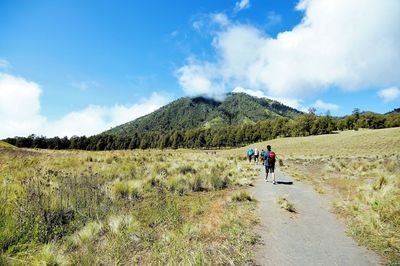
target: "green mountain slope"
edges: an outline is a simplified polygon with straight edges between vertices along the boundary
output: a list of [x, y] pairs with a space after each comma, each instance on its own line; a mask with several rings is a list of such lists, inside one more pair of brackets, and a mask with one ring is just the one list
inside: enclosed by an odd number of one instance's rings
[[386, 113], [387, 114], [391, 114], [400, 113], [400, 108], [397, 108], [391, 111]]
[[186, 129], [204, 126], [207, 127], [225, 125], [233, 125], [243, 123], [250, 123], [267, 119], [272, 119], [280, 117], [294, 117], [302, 113], [301, 112], [278, 102], [269, 99], [253, 97], [243, 93], [236, 93], [227, 95], [224, 101], [220, 102], [210, 99], [202, 97], [197, 97], [193, 98], [187, 97], [181, 98], [147, 115], [104, 132], [105, 134], [124, 135], [128, 135], [150, 131], [166, 131], [178, 129]]
[[0, 140], [0, 148], [11, 149], [16, 148], [16, 147], [10, 144]]

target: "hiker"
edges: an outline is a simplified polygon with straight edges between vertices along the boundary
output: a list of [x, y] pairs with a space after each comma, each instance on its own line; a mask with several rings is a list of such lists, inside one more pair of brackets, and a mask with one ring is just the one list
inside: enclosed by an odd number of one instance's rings
[[250, 147], [249, 146], [247, 153], [248, 158], [250, 163], [251, 163], [251, 160], [253, 156], [254, 152], [252, 148]]
[[261, 153], [261, 157], [262, 165], [264, 165], [264, 159], [266, 155], [266, 153], [264, 149], [262, 149]]
[[267, 181], [268, 177], [268, 174], [271, 173], [273, 180], [273, 184], [276, 184], [275, 177], [275, 173], [274, 173], [276, 157], [275, 152], [272, 151], [270, 145], [267, 145], [267, 150], [264, 157], [264, 162], [266, 174], [265, 180]]
[[258, 165], [259, 152], [257, 146], [254, 150], [254, 159], [256, 164]]

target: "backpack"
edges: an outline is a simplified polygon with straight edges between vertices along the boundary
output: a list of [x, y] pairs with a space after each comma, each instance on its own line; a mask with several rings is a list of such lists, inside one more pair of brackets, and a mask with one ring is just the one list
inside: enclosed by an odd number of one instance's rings
[[275, 159], [276, 155], [272, 150], [270, 153], [269, 151], [269, 162], [271, 163], [275, 163]]
[[264, 160], [265, 159], [266, 153], [264, 150], [261, 152], [261, 156]]
[[248, 150], [248, 156], [252, 156], [253, 154], [253, 150], [254, 149], [250, 148]]

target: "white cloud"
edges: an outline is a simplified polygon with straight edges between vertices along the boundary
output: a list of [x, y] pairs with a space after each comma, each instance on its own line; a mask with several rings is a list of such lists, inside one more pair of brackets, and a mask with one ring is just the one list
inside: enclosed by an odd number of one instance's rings
[[0, 73], [0, 106], [0, 138], [19, 136], [26, 136], [30, 134], [43, 135], [50, 137], [55, 136], [90, 135], [96, 134], [115, 126], [127, 122], [154, 111], [168, 102], [169, 98], [154, 92], [149, 98], [144, 98], [137, 103], [130, 105], [125, 105], [103, 106], [91, 105], [82, 110], [69, 113], [59, 119], [54, 121], [50, 121], [40, 113], [40, 101], [41, 87], [36, 83], [32, 82], [20, 77], [16, 77], [8, 74]]
[[302, 105], [302, 101], [299, 99], [290, 98], [284, 97], [277, 97], [265, 95], [264, 91], [260, 90], [255, 90], [247, 89], [240, 87], [235, 87], [232, 92], [237, 93], [245, 93], [255, 97], [262, 98], [266, 98], [274, 100], [279, 102], [287, 106], [294, 108], [298, 110], [302, 110], [303, 111], [308, 109]]
[[0, 69], [3, 68], [8, 68], [10, 66], [9, 62], [5, 59], [0, 58]]
[[226, 26], [230, 24], [231, 23], [229, 19], [226, 14], [222, 13], [214, 13], [210, 15], [212, 16], [211, 17], [212, 21], [213, 22], [221, 26]]
[[242, 10], [246, 9], [250, 7], [250, 3], [249, 0], [241, 0], [237, 2], [236, 3], [234, 9], [234, 13], [236, 13]]
[[339, 109], [340, 107], [338, 105], [331, 103], [325, 102], [321, 100], [316, 100], [312, 107], [314, 107], [321, 110], [328, 111], [335, 111]]
[[254, 90], [246, 89], [242, 87], [235, 87], [232, 92], [235, 93], [245, 93], [252, 96], [260, 98], [267, 97], [264, 93], [263, 91], [259, 90]]
[[396, 87], [388, 87], [390, 88], [383, 89], [379, 91], [378, 92], [378, 96], [382, 98], [385, 103], [388, 103], [400, 98], [400, 88]]
[[200, 31], [203, 26], [203, 20], [195, 20], [192, 22], [192, 26], [195, 30]]
[[130, 121], [147, 114], [159, 108], [163, 105], [167, 103], [167, 99], [161, 95], [154, 93], [148, 98], [143, 99], [138, 103], [129, 106], [125, 105], [103, 106], [91, 105], [80, 111], [69, 113], [60, 119], [53, 122], [49, 122], [47, 123], [44, 131], [46, 136], [55, 136], [90, 135], [94, 135], [110, 128]]
[[75, 88], [79, 89], [83, 91], [85, 91], [90, 88], [98, 86], [98, 83], [94, 81], [73, 81], [72, 83], [71, 81], [71, 86]]
[[40, 115], [40, 103], [39, 99], [41, 92], [40, 86], [36, 83], [28, 81], [20, 77], [16, 77], [5, 73], [0, 73], [0, 138], [15, 135], [27, 135], [40, 130], [45, 122], [45, 118]]
[[267, 28], [281, 23], [282, 22], [282, 18], [281, 15], [278, 14], [273, 11], [269, 11], [271, 12], [268, 12], [267, 19]]
[[218, 32], [221, 28], [224, 28], [228, 26], [232, 23], [228, 16], [225, 13], [221, 12], [215, 12], [217, 13], [199, 14], [198, 14], [192, 17], [192, 28], [200, 34], [205, 36], [209, 36], [214, 34]]
[[240, 86], [264, 91], [268, 95], [276, 97], [304, 98], [332, 87], [348, 90], [359, 90], [370, 87], [381, 87], [400, 86], [400, 4], [399, 0], [350, 0], [303, 0], [297, 5], [297, 9], [305, 14], [302, 21], [291, 30], [278, 34], [276, 38], [269, 37], [261, 30], [253, 26], [230, 22], [215, 33], [212, 44], [217, 55], [214, 61], [190, 61], [178, 71], [180, 83], [185, 92], [192, 92], [190, 79], [202, 79], [204, 90], [216, 95], [222, 89], [230, 89]]
[[195, 59], [189, 59], [189, 64], [178, 69], [176, 73], [180, 85], [184, 90], [186, 94], [191, 96], [204, 95], [219, 98], [225, 93], [225, 89], [221, 86], [224, 86], [219, 82], [218, 73], [218, 69], [216, 69], [214, 65], [210, 64], [196, 64]]

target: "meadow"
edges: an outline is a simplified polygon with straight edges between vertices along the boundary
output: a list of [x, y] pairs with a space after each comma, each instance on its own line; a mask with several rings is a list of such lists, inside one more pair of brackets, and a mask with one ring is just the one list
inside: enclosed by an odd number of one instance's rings
[[[384, 257], [389, 265], [400, 265], [400, 128], [392, 128], [390, 129], [345, 131], [335, 134], [305, 137], [289, 138], [283, 138], [255, 144], [251, 147], [258, 147], [261, 151], [269, 143], [277, 155], [278, 163], [281, 170], [298, 181], [307, 182], [319, 193], [329, 198], [332, 203], [332, 211], [345, 221], [348, 227], [348, 234], [361, 244], [368, 247]], [[247, 147], [236, 150], [237, 154], [244, 154]]]
[[258, 238], [251, 230], [257, 219], [254, 211], [256, 203], [245, 190], [258, 173], [242, 156], [217, 154], [209, 151], [163, 150], [106, 151], [102, 152], [34, 150], [16, 149], [9, 146], [0, 150], [0, 265], [131, 265], [135, 264], [150, 265], [213, 265], [252, 264], [252, 248]]
[[[253, 247], [259, 237], [252, 231], [258, 220], [255, 214], [256, 202], [245, 190], [259, 174], [258, 169], [245, 160], [247, 146], [238, 149], [217, 151], [193, 150], [144, 150], [122, 151], [58, 151], [14, 148], [8, 144], [0, 143], [0, 208], [0, 265], [102, 265], [106, 264], [185, 265], [252, 265]], [[346, 222], [349, 234], [362, 245], [369, 247], [386, 258], [388, 264], [397, 265], [400, 259], [400, 127], [389, 129], [348, 131], [327, 135], [277, 139], [252, 145], [260, 150], [270, 144], [276, 153], [280, 170], [294, 177], [296, 181], [307, 182], [319, 193], [331, 199], [333, 212]], [[290, 212], [297, 210], [283, 197], [276, 203]]]
[[10, 149], [14, 148], [14, 146], [10, 144], [3, 141], [0, 141], [0, 148], [5, 149]]

